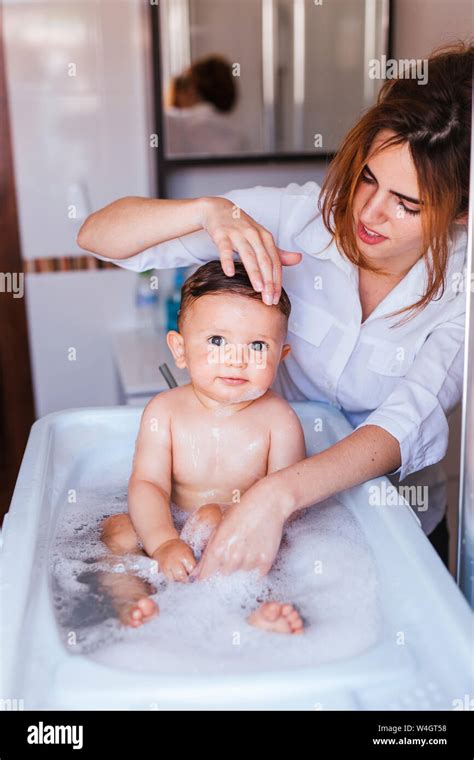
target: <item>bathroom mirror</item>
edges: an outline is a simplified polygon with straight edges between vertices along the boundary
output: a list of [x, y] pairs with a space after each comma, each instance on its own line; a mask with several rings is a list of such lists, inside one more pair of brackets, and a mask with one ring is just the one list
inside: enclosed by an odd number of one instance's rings
[[331, 154], [364, 108], [373, 104], [382, 81], [369, 77], [369, 61], [389, 54], [389, 0], [238, 0], [160, 0], [156, 11], [159, 16], [159, 44], [160, 80], [161, 122], [164, 159], [187, 159], [201, 157], [260, 155]]

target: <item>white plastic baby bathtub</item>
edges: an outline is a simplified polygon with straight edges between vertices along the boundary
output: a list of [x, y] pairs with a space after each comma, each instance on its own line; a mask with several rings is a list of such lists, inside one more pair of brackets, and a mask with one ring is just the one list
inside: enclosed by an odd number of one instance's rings
[[[457, 709], [472, 694], [471, 673], [472, 658], [471, 645], [472, 617], [468, 605], [421, 530], [418, 519], [407, 505], [380, 508], [369, 505], [368, 486], [384, 482], [384, 478], [340, 494], [339, 501], [354, 517], [375, 561], [382, 627], [374, 645], [355, 656], [312, 666], [289, 667], [284, 658], [275, 667], [232, 668], [209, 672], [190, 667], [185, 657], [181, 665], [164, 667], [162, 672], [132, 669], [127, 662], [102, 663], [84, 654], [73, 654], [65, 644], [53, 602], [51, 558], [56, 534], [70, 489], [106, 487], [110, 473], [119, 474], [126, 487], [141, 409], [121, 407], [74, 410], [52, 414], [36, 422], [32, 429], [9, 512], [4, 523], [1, 561], [3, 574], [1, 635], [3, 666], [2, 698], [23, 700], [24, 709], [334, 709]], [[293, 404], [304, 425], [309, 453], [321, 450], [350, 432], [350, 424], [335, 407], [308, 402]], [[322, 432], [314, 436], [314, 419], [322, 420]]]

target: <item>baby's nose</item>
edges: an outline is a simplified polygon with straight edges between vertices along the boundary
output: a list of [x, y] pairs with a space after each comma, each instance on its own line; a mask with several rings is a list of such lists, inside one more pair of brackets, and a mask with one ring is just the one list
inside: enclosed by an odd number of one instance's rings
[[246, 350], [248, 346], [241, 344], [234, 344], [228, 347], [231, 349], [225, 352], [225, 363], [227, 366], [242, 367], [246, 367], [248, 363], [248, 358]]

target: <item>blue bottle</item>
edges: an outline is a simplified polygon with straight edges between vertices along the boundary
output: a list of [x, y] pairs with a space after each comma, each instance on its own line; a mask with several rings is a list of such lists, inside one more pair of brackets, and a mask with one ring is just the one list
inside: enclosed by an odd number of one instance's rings
[[181, 301], [181, 289], [187, 277], [187, 268], [180, 267], [175, 270], [173, 289], [166, 301], [166, 318], [167, 320], [166, 329], [178, 331], [178, 326], [177, 319]]

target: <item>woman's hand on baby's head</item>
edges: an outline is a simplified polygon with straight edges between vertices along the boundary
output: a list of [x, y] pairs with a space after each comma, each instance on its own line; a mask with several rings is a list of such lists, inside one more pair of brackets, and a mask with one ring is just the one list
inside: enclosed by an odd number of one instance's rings
[[188, 582], [188, 577], [197, 564], [193, 553], [189, 545], [184, 541], [178, 538], [174, 538], [167, 541], [160, 545], [153, 553], [153, 558], [158, 562], [159, 568], [168, 580], [182, 582]]
[[241, 209], [236, 213], [237, 208], [233, 201], [219, 197], [208, 197], [203, 205], [203, 213], [201, 219], [201, 225], [208, 233], [218, 249], [223, 271], [229, 276], [233, 276], [235, 272], [233, 257], [234, 250], [238, 253], [255, 290], [261, 292], [264, 302], [270, 305], [278, 303], [282, 285], [282, 265], [296, 265], [302, 260], [302, 254], [278, 248], [272, 234]]

